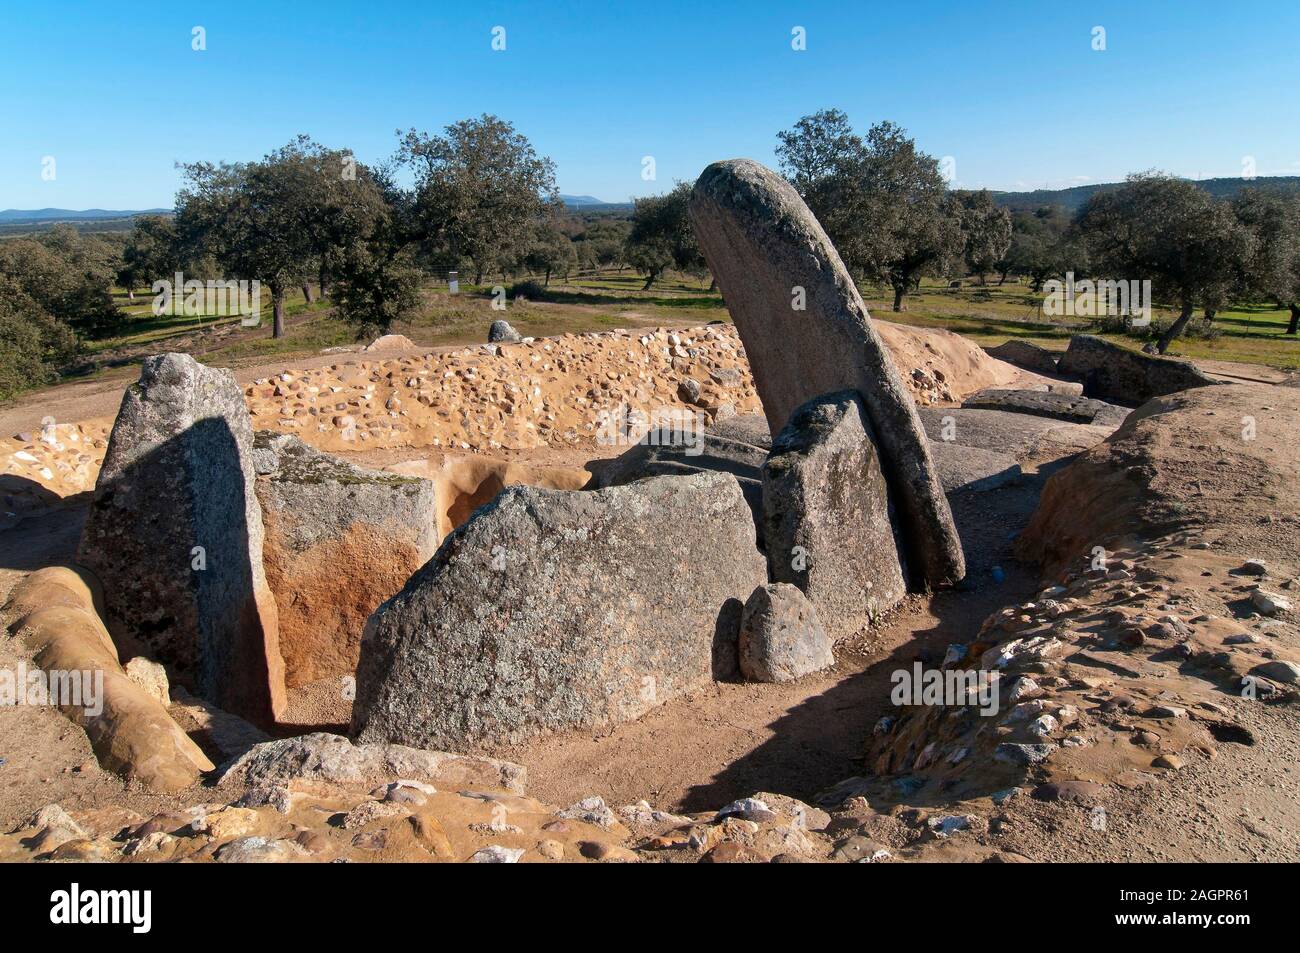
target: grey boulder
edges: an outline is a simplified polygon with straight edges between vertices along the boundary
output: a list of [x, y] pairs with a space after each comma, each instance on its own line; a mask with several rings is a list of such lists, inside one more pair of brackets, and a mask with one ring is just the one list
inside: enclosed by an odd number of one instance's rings
[[592, 491], [557, 491], [524, 486], [509, 486], [442, 542], [434, 558], [372, 616], [362, 643], [352, 729], [359, 739], [455, 750], [483, 750], [520, 742], [556, 729], [591, 728], [634, 719], [662, 702], [711, 680], [717, 642], [736, 644], [737, 606], [765, 580], [764, 561], [756, 549], [752, 517], [734, 477], [717, 472], [679, 477], [655, 477], [624, 486]]
[[1077, 335], [1071, 338], [1069, 346], [1058, 362], [1058, 373], [1082, 380], [1085, 395], [1136, 407], [1153, 398], [1193, 388], [1211, 385], [1216, 382], [1188, 360], [1146, 354], [1125, 348], [1092, 335]]
[[758, 587], [745, 604], [739, 639], [739, 667], [746, 680], [760, 682], [781, 682], [793, 680], [828, 667], [835, 662], [831, 642], [822, 627], [815, 608], [798, 588], [783, 582]]
[[836, 640], [857, 632], [905, 596], [905, 574], [892, 523], [889, 491], [881, 469], [872, 432], [856, 392], [842, 391], [809, 402], [798, 408], [775, 440], [763, 471], [763, 506], [770, 580], [796, 585], [814, 605], [827, 632]]
[[489, 329], [488, 343], [517, 343], [523, 340], [521, 336], [504, 318], [493, 321]]
[[278, 613], [263, 572], [263, 525], [254, 490], [251, 421], [242, 392], [230, 371], [205, 367], [186, 354], [171, 353], [145, 359], [139, 380], [126, 390], [115, 422], [81, 540], [78, 559], [102, 581], [109, 625], [123, 655], [145, 654], [166, 664], [176, 680], [229, 712], [263, 725], [274, 721], [284, 708], [283, 668], [278, 643]]

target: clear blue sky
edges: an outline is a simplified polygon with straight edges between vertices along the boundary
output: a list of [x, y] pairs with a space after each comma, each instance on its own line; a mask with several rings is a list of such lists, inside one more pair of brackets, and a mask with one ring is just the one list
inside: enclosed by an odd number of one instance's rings
[[[1300, 99], [1296, 74], [1300, 5], [1293, 0], [990, 3], [908, 0], [883, 3], [657, 2], [478, 3], [245, 0], [118, 3], [7, 0], [0, 11], [0, 208], [170, 207], [178, 182], [176, 161], [256, 158], [302, 131], [371, 162], [392, 154], [398, 127], [435, 131], [455, 119], [491, 112], [511, 121], [557, 164], [560, 190], [615, 201], [663, 190], [721, 157], [749, 156], [772, 164], [776, 132], [818, 108], [841, 107], [860, 130], [881, 119], [894, 119], [934, 156], [953, 156], [960, 186], [1017, 189], [1117, 180], [1130, 171], [1153, 168], [1193, 177], [1240, 174], [1243, 156], [1254, 156], [1259, 174], [1300, 174]], [[641, 180], [641, 157], [656, 157], [657, 182]], [[807, 50], [791, 50], [792, 27], [806, 27]], [[491, 29], [506, 27], [506, 51], [491, 50]], [[192, 27], [205, 27], [207, 50], [191, 50]], [[1092, 50], [1093, 27], [1106, 28], [1106, 51]], [[40, 176], [46, 155], [56, 162], [53, 182]]]

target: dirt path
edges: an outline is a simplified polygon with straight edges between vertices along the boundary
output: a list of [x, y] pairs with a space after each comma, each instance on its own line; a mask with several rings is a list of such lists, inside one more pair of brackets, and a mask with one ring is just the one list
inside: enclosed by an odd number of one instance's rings
[[[530, 792], [543, 799], [565, 804], [594, 793], [617, 805], [645, 798], [658, 806], [698, 810], [766, 790], [807, 799], [845, 777], [858, 774], [871, 727], [890, 706], [890, 673], [919, 659], [938, 664], [950, 642], [967, 640], [987, 615], [1006, 604], [1026, 600], [1037, 590], [1037, 573], [1013, 560], [1011, 532], [1026, 524], [1045, 478], [1033, 474], [1019, 486], [957, 495], [952, 503], [969, 565], [972, 588], [909, 599], [877, 630], [837, 647], [835, 668], [793, 683], [773, 685], [719, 683], [668, 703], [636, 721], [597, 735], [572, 731], [505, 753], [530, 769]], [[1002, 582], [993, 581], [993, 566], [1003, 569]]]

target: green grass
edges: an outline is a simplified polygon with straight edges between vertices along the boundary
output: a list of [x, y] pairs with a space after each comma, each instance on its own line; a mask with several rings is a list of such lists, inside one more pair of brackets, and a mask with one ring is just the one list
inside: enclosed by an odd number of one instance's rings
[[[669, 273], [644, 292], [644, 277], [627, 270], [552, 280], [541, 301], [511, 301], [504, 312], [492, 308], [492, 285], [461, 285], [462, 293], [451, 297], [442, 286], [427, 289], [421, 313], [391, 329], [425, 347], [483, 343], [491, 322], [504, 316], [522, 335], [535, 337], [623, 328], [691, 325], [730, 320], [719, 293], [707, 291], [707, 279]], [[151, 314], [149, 294], [139, 294], [132, 303], [120, 289], [115, 296], [131, 317], [121, 335], [91, 343], [91, 355], [120, 368], [162, 348], [173, 338], [178, 350], [196, 349], [196, 357], [209, 364], [237, 366], [318, 354], [324, 348], [356, 345], [356, 330], [338, 319], [327, 301], [307, 305], [299, 291], [286, 301], [286, 336], [271, 338], [269, 303], [259, 328], [232, 327], [222, 340], [194, 333], [238, 324], [236, 318], [215, 314], [194, 317]], [[1073, 333], [1093, 332], [1085, 318], [1051, 319], [1041, 313], [1038, 297], [1024, 284], [948, 287], [946, 283], [927, 281], [917, 293], [907, 297], [905, 312], [892, 313], [892, 295], [888, 289], [866, 285], [861, 290], [871, 312], [877, 319], [956, 331], [987, 347], [1015, 338], [1062, 350]], [[1290, 314], [1262, 305], [1241, 305], [1221, 311], [1215, 318], [1216, 339], [1190, 337], [1176, 341], [1170, 353], [1187, 357], [1269, 365], [1288, 370], [1300, 368], [1300, 340], [1284, 335]], [[1136, 350], [1145, 342], [1140, 337], [1104, 333], [1107, 339]], [[1172, 320], [1172, 314], [1156, 310], [1157, 319]], [[86, 373], [105, 372], [92, 366]], [[515, 281], [500, 281], [508, 289]]]

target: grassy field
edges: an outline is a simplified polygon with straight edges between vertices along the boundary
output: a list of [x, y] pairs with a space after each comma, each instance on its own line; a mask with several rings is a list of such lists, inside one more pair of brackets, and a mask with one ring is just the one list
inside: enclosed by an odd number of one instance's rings
[[[504, 316], [522, 335], [537, 336], [625, 327], [678, 326], [730, 320], [719, 293], [707, 291], [707, 281], [673, 273], [643, 292], [644, 278], [628, 270], [552, 281], [539, 301], [511, 300], [504, 312], [492, 309], [491, 287], [462, 286], [462, 294], [451, 296], [444, 287], [428, 288], [420, 315], [392, 328], [419, 344], [433, 346], [483, 342], [490, 322]], [[191, 351], [207, 363], [237, 366], [259, 363], [271, 358], [315, 354], [325, 348], [355, 345], [355, 329], [337, 319], [327, 301], [307, 304], [299, 291], [286, 302], [286, 336], [272, 339], [268, 314], [258, 328], [240, 328], [238, 318], [214, 313], [200, 317], [152, 315], [149, 295], [139, 293], [133, 302], [121, 291], [117, 303], [132, 317], [124, 335], [93, 343], [92, 352], [100, 368], [131, 364], [146, 354], [172, 348]], [[904, 313], [890, 312], [892, 297], [885, 288], [863, 287], [864, 298], [876, 318], [920, 326], [946, 328], [963, 334], [983, 345], [995, 345], [1013, 337], [1063, 349], [1072, 334], [1091, 330], [1086, 319], [1053, 320], [1042, 315], [1036, 296], [1024, 284], [950, 287], [932, 282], [907, 299]], [[1289, 314], [1262, 306], [1228, 308], [1215, 317], [1211, 338], [1199, 317], [1192, 322], [1194, 335], [1177, 341], [1170, 353], [1188, 357], [1261, 364], [1287, 369], [1300, 369], [1300, 339], [1284, 336]], [[1103, 336], [1129, 347], [1139, 348], [1145, 342], [1139, 337], [1108, 333]], [[1156, 320], [1172, 320], [1173, 315], [1157, 311]]]

